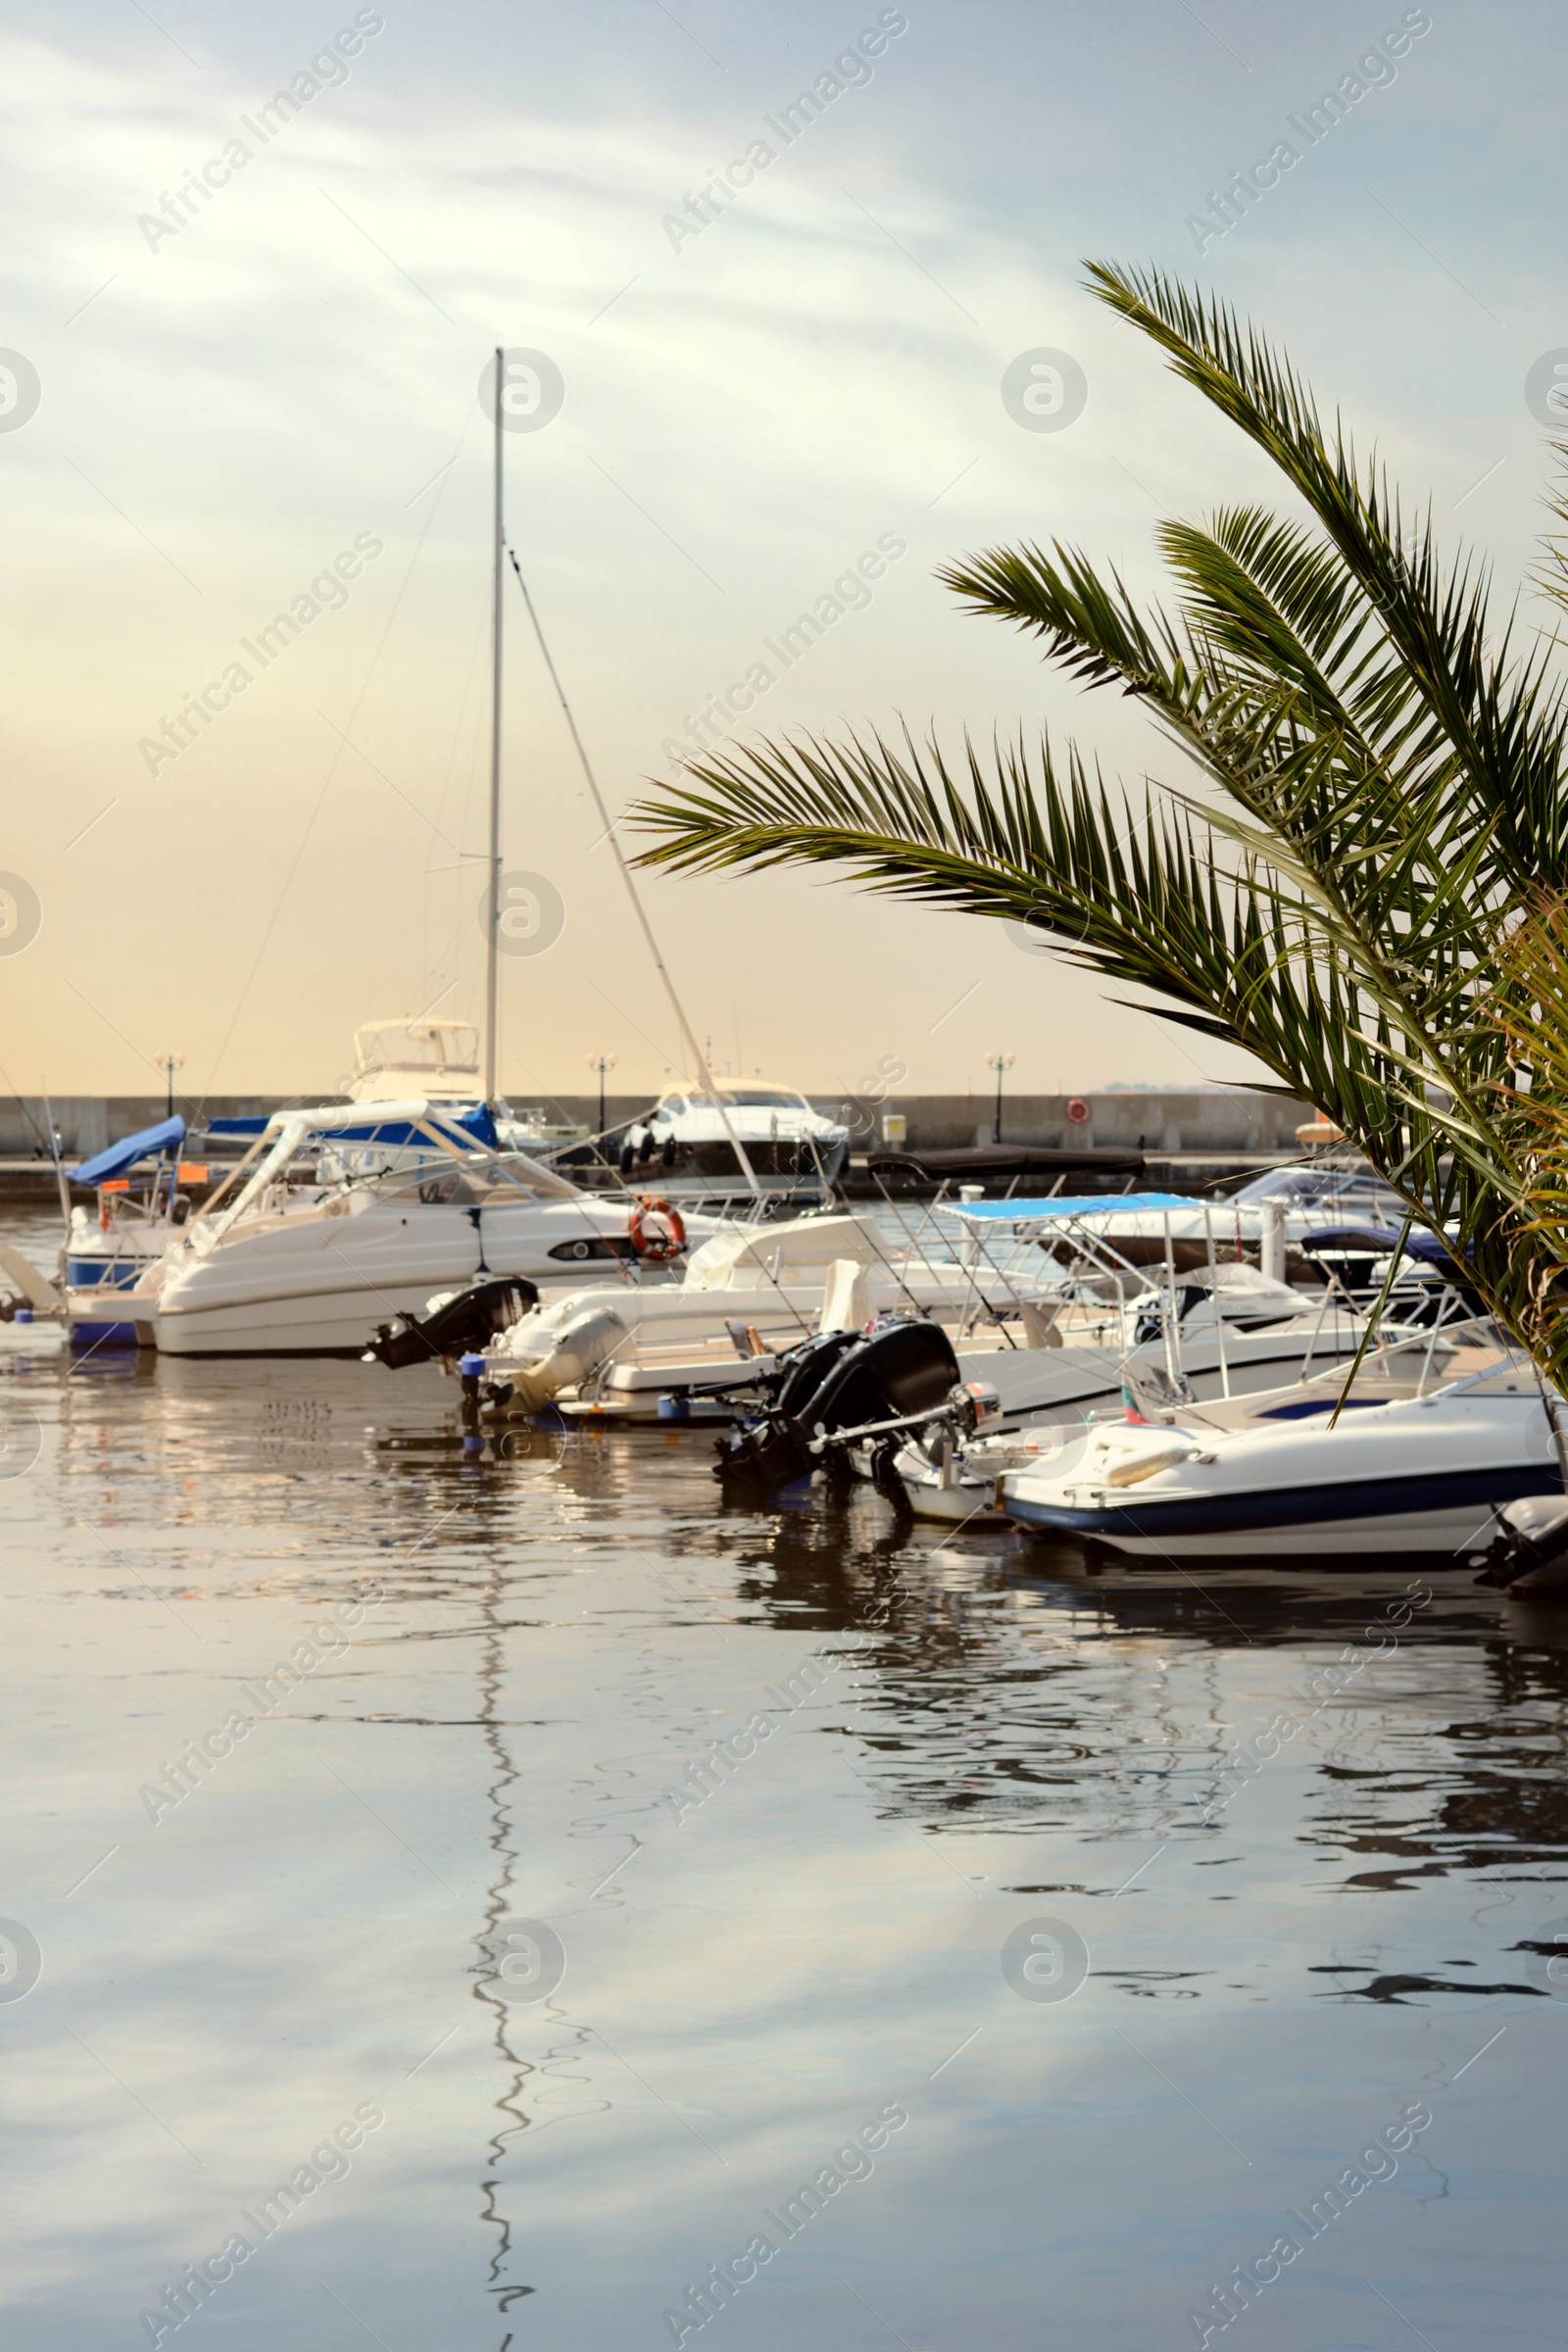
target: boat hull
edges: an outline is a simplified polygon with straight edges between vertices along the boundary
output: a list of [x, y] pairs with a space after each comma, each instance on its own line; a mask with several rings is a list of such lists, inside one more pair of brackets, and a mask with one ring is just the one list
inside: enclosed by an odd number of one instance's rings
[[[989, 1382], [998, 1392], [997, 1427], [1009, 1428], [1064, 1416], [1073, 1419], [1116, 1404], [1122, 1396], [1122, 1358], [1114, 1347], [1074, 1345], [1043, 1349], [1002, 1345], [971, 1349], [958, 1344], [963, 1379]], [[660, 1350], [657, 1360], [642, 1360], [629, 1349], [585, 1402], [565, 1394], [559, 1409], [574, 1414], [634, 1423], [664, 1418], [659, 1399], [672, 1391], [690, 1395], [693, 1418], [728, 1418], [727, 1406], [701, 1403], [703, 1391], [733, 1385], [745, 1369], [760, 1375], [772, 1369], [772, 1356], [743, 1367], [731, 1355], [669, 1347]], [[1180, 1362], [1199, 1399], [1263, 1393], [1298, 1375], [1307, 1353], [1318, 1367], [1350, 1358], [1358, 1343], [1354, 1332], [1326, 1336], [1314, 1325], [1303, 1332], [1227, 1333], [1225, 1365], [1220, 1365], [1218, 1342], [1207, 1332], [1185, 1344]], [[750, 1316], [777, 1304], [768, 1298], [730, 1305], [728, 1313]], [[1157, 1347], [1137, 1350], [1135, 1364], [1163, 1362], [1163, 1351]], [[815, 1314], [815, 1296], [801, 1298], [801, 1317]]]
[[432, 1297], [463, 1289], [489, 1276], [516, 1275], [564, 1292], [582, 1285], [583, 1262], [552, 1251], [573, 1248], [579, 1236], [623, 1231], [622, 1220], [562, 1201], [486, 1209], [481, 1220], [460, 1206], [372, 1206], [358, 1215], [274, 1220], [270, 1230], [237, 1230], [203, 1252], [172, 1257], [145, 1286], [118, 1295], [126, 1317], [134, 1317], [142, 1343], [171, 1355], [362, 1355], [378, 1326], [402, 1314], [423, 1315]]
[[1543, 1462], [1308, 1486], [1171, 1502], [1079, 1507], [1007, 1495], [1006, 1516], [1036, 1533], [1102, 1544], [1142, 1559], [1363, 1556], [1376, 1549], [1464, 1555], [1488, 1543], [1501, 1508], [1527, 1495], [1562, 1494], [1556, 1465]]

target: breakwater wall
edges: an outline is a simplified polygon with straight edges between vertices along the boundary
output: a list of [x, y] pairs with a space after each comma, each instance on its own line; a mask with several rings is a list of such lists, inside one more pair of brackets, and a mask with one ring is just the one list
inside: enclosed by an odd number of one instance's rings
[[[1002, 1140], [1017, 1144], [1121, 1146], [1144, 1149], [1151, 1156], [1201, 1153], [1271, 1155], [1296, 1150], [1295, 1129], [1313, 1115], [1310, 1105], [1249, 1091], [1171, 1093], [1128, 1089], [1072, 1097], [1003, 1096]], [[891, 1094], [880, 1102], [818, 1091], [809, 1097], [817, 1109], [850, 1124], [857, 1152], [896, 1139], [912, 1147], [950, 1148], [992, 1142], [996, 1123], [995, 1099], [984, 1096]], [[51, 1109], [68, 1158], [86, 1156], [165, 1116], [165, 1098], [159, 1097], [68, 1097], [52, 1099]], [[37, 1153], [47, 1126], [41, 1099], [0, 1102], [0, 1156], [24, 1159]], [[550, 1122], [597, 1127], [598, 1096], [573, 1095], [542, 1100], [514, 1090], [510, 1100], [519, 1115], [538, 1108]], [[235, 1095], [210, 1098], [200, 1109], [207, 1117], [269, 1114], [296, 1098]], [[606, 1117], [612, 1126], [648, 1108], [650, 1096], [607, 1096]], [[195, 1124], [199, 1105], [176, 1098], [176, 1108]], [[1069, 1102], [1089, 1115], [1078, 1121], [1068, 1116]], [[888, 1124], [903, 1119], [902, 1135]]]

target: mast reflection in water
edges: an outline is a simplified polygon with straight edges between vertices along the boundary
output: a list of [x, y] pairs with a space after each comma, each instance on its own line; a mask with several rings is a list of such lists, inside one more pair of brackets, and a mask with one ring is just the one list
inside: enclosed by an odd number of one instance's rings
[[[45, 1432], [37, 1465], [8, 1488], [8, 1705], [17, 1745], [6, 1906], [43, 1952], [37, 1986], [0, 2009], [18, 2105], [50, 2121], [46, 2149], [21, 2180], [28, 2250], [7, 2286], [37, 2352], [113, 2340], [340, 2116], [383, 2092], [388, 2125], [190, 2325], [251, 2351], [338, 2352], [345, 2330], [472, 2352], [668, 2341], [664, 2320], [889, 2101], [910, 2118], [849, 2194], [832, 2197], [702, 2333], [747, 2352], [878, 2340], [1035, 2352], [1041, 2329], [1110, 2352], [1195, 2339], [1187, 2317], [1414, 2099], [1433, 2113], [1416, 2145], [1246, 2313], [1257, 2352], [1401, 2340], [1406, 2320], [1442, 2352], [1555, 2342], [1561, 2284], [1540, 2215], [1558, 2169], [1568, 1617], [1525, 1612], [1442, 1566], [1391, 1647], [1368, 1641], [1410, 1580], [1399, 1568], [1104, 1574], [1011, 1538], [897, 1529], [874, 1496], [769, 1516], [722, 1508], [700, 1436], [527, 1434], [465, 1456], [449, 1383], [354, 1364], [67, 1364], [13, 1348], [5, 1375]], [[136, 1793], [333, 1607], [383, 1583], [387, 1596], [346, 1656], [321, 1665], [155, 1826]], [[1022, 1999], [1001, 1966], [1006, 1938], [1044, 1915], [1082, 1940], [1088, 1972], [1057, 2004]], [[494, 1943], [521, 1920], [560, 1935], [566, 1973], [535, 2001], [497, 1987]], [[695, 1767], [758, 1716], [771, 1728], [683, 1806]]]

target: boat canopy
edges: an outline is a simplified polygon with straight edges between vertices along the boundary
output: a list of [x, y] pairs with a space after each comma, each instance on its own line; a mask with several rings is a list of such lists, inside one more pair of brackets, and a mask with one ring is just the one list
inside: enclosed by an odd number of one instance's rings
[[[325, 1141], [402, 1146], [428, 1144], [429, 1139], [404, 1117], [374, 1119], [360, 1111], [354, 1114], [327, 1114], [311, 1120], [310, 1136]], [[482, 1102], [458, 1113], [441, 1104], [431, 1110], [438, 1125], [447, 1130], [459, 1130], [486, 1149], [494, 1151], [501, 1147], [490, 1106]], [[208, 1130], [211, 1134], [253, 1138], [264, 1134], [287, 1114], [211, 1119]]]
[[1210, 1204], [1183, 1196], [1167, 1193], [1131, 1193], [1123, 1195], [1099, 1194], [1083, 1197], [1027, 1200], [1004, 1199], [962, 1203], [941, 1202], [942, 1211], [969, 1221], [1030, 1223], [1088, 1216], [1119, 1218], [1128, 1215], [1189, 1210]]
[[97, 1185], [119, 1177], [140, 1160], [155, 1155], [182, 1142], [186, 1133], [186, 1122], [177, 1114], [118, 1142], [67, 1173], [72, 1181], [82, 1186]]

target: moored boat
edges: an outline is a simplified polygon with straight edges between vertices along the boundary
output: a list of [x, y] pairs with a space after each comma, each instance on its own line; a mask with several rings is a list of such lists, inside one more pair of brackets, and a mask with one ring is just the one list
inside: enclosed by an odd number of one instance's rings
[[1177, 1558], [1363, 1557], [1375, 1551], [1437, 1552], [1460, 1558], [1483, 1552], [1505, 1506], [1523, 1497], [1563, 1493], [1551, 1409], [1533, 1367], [1490, 1326], [1473, 1323], [1444, 1335], [1445, 1361], [1437, 1378], [1438, 1334], [1424, 1361], [1412, 1345], [1372, 1354], [1349, 1385], [1338, 1367], [1308, 1382], [1250, 1396], [1175, 1406], [1152, 1421], [1060, 1431], [1054, 1449], [1004, 1475], [999, 1500], [1006, 1515], [1023, 1528], [1151, 1561]]
[[166, 1253], [191, 1214], [195, 1190], [207, 1187], [211, 1171], [206, 1163], [183, 1161], [179, 1149], [187, 1134], [185, 1119], [175, 1113], [118, 1142], [65, 1172], [70, 1186], [96, 1194], [92, 1206], [74, 1202], [59, 1254], [59, 1282], [63, 1294], [99, 1293], [70, 1318], [74, 1345], [133, 1343], [133, 1324], [107, 1309], [107, 1293], [127, 1291]]
[[[116, 1303], [140, 1343], [172, 1354], [361, 1354], [375, 1320], [421, 1310], [429, 1298], [491, 1276], [518, 1276], [541, 1285], [580, 1283], [584, 1264], [596, 1261], [630, 1285], [647, 1226], [634, 1200], [586, 1195], [524, 1154], [501, 1152], [486, 1110], [459, 1113], [422, 1101], [377, 1103], [369, 1116], [346, 1114], [343, 1104], [306, 1106], [275, 1114], [234, 1171]], [[428, 1165], [322, 1184], [317, 1168], [323, 1144], [428, 1152]], [[73, 1292], [70, 1306], [78, 1323], [91, 1312], [88, 1294]], [[690, 1238], [700, 1243], [717, 1228], [711, 1220], [693, 1219]], [[668, 1249], [667, 1228], [661, 1225], [655, 1251]]]

